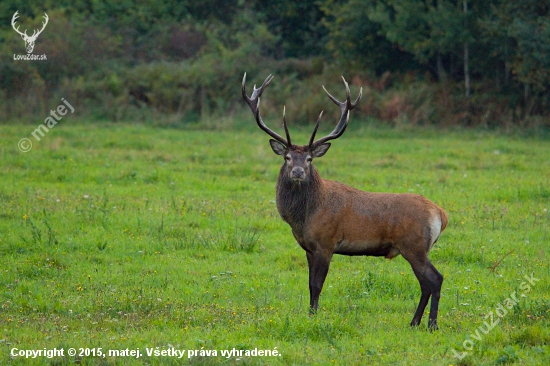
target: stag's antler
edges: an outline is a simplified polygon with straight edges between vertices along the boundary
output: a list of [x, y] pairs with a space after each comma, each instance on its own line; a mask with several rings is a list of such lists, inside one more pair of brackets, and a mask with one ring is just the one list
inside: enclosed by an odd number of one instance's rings
[[362, 95], [362, 87], [356, 100], [352, 104], [351, 99], [349, 85], [342, 75], [342, 79], [345, 85], [347, 94], [345, 102], [340, 102], [329, 93], [323, 85], [324, 90], [332, 101], [341, 108], [341, 114], [340, 119], [337, 125], [333, 131], [328, 135], [314, 142], [313, 141], [319, 125], [322, 114], [322, 112], [318, 119], [312, 135], [310, 139], [309, 147], [311, 151], [316, 147], [330, 140], [336, 139], [342, 135], [346, 128], [349, 120], [349, 112], [356, 107]]
[[243, 77], [242, 86], [242, 94], [247, 103], [251, 109], [256, 119], [258, 126], [264, 131], [272, 137], [283, 144], [288, 147], [291, 146], [290, 136], [287, 127], [286, 122], [285, 111], [283, 111], [283, 123], [287, 139], [283, 138], [278, 134], [267, 127], [260, 116], [260, 112], [259, 108], [260, 104], [260, 97], [264, 90], [267, 85], [272, 81], [273, 77], [271, 74], [267, 77], [263, 83], [260, 88], [256, 88], [256, 85], [254, 85], [253, 92], [249, 98], [246, 94], [245, 88], [246, 78], [246, 72]]
[[27, 39], [33, 39], [37, 38], [40, 33], [44, 30], [49, 20], [49, 18], [45, 12], [44, 19], [45, 17], [45, 22], [41, 23], [44, 25], [40, 31], [34, 30], [33, 34], [30, 36], [27, 35], [27, 30], [26, 28], [24, 32], [19, 31], [19, 27], [18, 25], [16, 29], [16, 23], [18, 16], [19, 18], [18, 11], [16, 11], [12, 18], [12, 22], [11, 22], [13, 29], [23, 37]]
[[34, 30], [33, 35], [32, 34], [31, 38], [36, 38], [45, 28], [48, 23], [49, 19], [48, 15], [46, 13], [44, 14], [45, 22], [42, 22], [43, 26], [41, 30], [40, 31]]
[[19, 32], [19, 25], [16, 29], [15, 22], [16, 24], [16, 19], [19, 17], [18, 12], [19, 11], [16, 11], [12, 18], [11, 24], [13, 28], [16, 32], [22, 36], [27, 37], [28, 37], [26, 33], [27, 29], [23, 34], [20, 30]]

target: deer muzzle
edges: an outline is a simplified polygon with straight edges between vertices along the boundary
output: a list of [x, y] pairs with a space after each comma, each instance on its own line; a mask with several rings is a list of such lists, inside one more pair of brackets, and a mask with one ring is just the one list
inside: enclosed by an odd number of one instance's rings
[[304, 180], [306, 176], [305, 174], [305, 170], [301, 167], [295, 167], [291, 170], [290, 174], [290, 178], [293, 180]]

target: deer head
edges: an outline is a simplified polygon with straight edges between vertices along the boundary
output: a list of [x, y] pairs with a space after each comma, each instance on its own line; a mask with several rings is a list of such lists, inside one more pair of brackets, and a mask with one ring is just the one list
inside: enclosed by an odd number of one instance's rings
[[19, 25], [16, 29], [16, 20], [19, 16], [17, 10], [12, 19], [11, 23], [13, 28], [17, 33], [21, 35], [21, 36], [25, 42], [25, 45], [27, 53], [32, 53], [37, 38], [47, 25], [49, 19], [46, 12], [44, 16], [45, 20], [42, 24], [43, 24], [42, 29], [38, 31], [34, 30], [31, 36], [26, 35], [27, 29], [23, 32], [19, 31]]
[[356, 106], [362, 95], [362, 87], [356, 100], [352, 103], [348, 84], [342, 76], [346, 89], [347, 96], [345, 102], [340, 102], [335, 98], [323, 87], [328, 96], [334, 103], [340, 107], [341, 113], [340, 120], [332, 132], [328, 135], [315, 141], [315, 137], [323, 112], [319, 116], [309, 141], [308, 145], [299, 146], [292, 144], [287, 126], [285, 109], [283, 109], [283, 125], [285, 130], [286, 138], [282, 137], [267, 127], [261, 117], [259, 108], [260, 104], [260, 97], [266, 87], [273, 79], [272, 75], [268, 76], [259, 89], [254, 85], [251, 97], [247, 97], [245, 89], [246, 74], [245, 72], [242, 84], [242, 94], [252, 111], [256, 119], [258, 126], [274, 139], [269, 140], [272, 149], [275, 154], [283, 156], [285, 160], [281, 173], [285, 172], [287, 178], [295, 182], [302, 182], [308, 180], [312, 170], [311, 165], [314, 158], [321, 157], [327, 152], [331, 145], [328, 141], [338, 138], [343, 134], [347, 126], [349, 119], [349, 112]]

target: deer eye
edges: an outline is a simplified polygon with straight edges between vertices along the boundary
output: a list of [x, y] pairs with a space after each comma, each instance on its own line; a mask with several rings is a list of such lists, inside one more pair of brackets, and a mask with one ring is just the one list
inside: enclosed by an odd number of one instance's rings
[[291, 159], [290, 156], [285, 156], [285, 160], [288, 161], [292, 160]]
[[312, 158], [310, 157], [309, 157], [305, 160], [309, 163], [312, 162]]

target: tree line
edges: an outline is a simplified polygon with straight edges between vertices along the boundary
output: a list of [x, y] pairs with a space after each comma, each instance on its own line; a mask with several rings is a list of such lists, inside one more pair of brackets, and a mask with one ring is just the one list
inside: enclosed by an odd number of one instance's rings
[[[64, 97], [80, 106], [77, 110], [88, 117], [114, 120], [155, 118], [168, 115], [175, 123], [200, 120], [203, 116], [236, 114], [243, 107], [239, 92], [240, 80], [245, 70], [259, 81], [272, 72], [281, 79], [270, 89], [272, 104], [265, 106], [267, 113], [284, 102], [297, 119], [313, 120], [325, 101], [319, 90], [321, 84], [337, 84], [339, 75], [344, 74], [353, 85], [366, 87], [360, 113], [395, 123], [486, 125], [514, 124], [521, 126], [532, 124], [548, 126], [550, 99], [550, 2], [539, 0], [325, 0], [311, 1], [269, 0], [139, 1], [89, 0], [36, 2], [8, 0], [0, 3], [0, 74], [1, 96], [0, 110], [5, 120], [38, 115], [51, 108], [52, 100]], [[12, 55], [25, 53], [23, 40], [11, 27], [12, 17], [17, 10], [20, 15], [17, 24], [31, 32], [42, 24], [44, 12], [48, 14], [49, 23], [36, 42], [34, 53], [47, 55], [46, 61], [15, 61]]]

